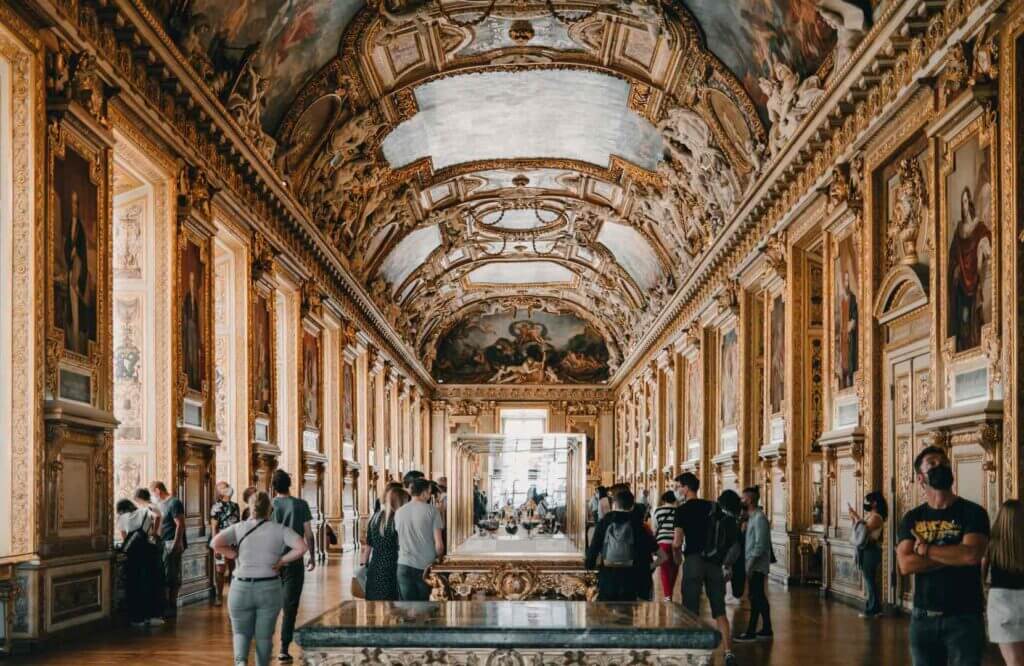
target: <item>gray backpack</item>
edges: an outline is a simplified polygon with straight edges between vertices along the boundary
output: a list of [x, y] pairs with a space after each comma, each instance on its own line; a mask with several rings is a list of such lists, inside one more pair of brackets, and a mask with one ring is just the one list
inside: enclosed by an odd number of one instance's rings
[[603, 566], [615, 568], [625, 568], [633, 566], [634, 556], [634, 546], [635, 542], [632, 521], [611, 522], [606, 531], [601, 554]]

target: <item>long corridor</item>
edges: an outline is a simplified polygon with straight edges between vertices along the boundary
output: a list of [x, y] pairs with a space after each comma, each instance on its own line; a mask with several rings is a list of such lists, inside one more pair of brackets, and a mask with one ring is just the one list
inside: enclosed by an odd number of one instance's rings
[[[775, 633], [774, 643], [737, 644], [735, 651], [742, 665], [773, 666], [890, 666], [910, 664], [907, 642], [908, 620], [903, 617], [889, 617], [868, 622], [858, 618], [856, 610], [842, 603], [820, 599], [816, 589], [802, 588], [785, 589], [772, 585], [769, 590]], [[231, 663], [230, 622], [226, 607], [198, 604], [183, 608], [176, 623], [146, 630], [112, 629], [81, 639], [48, 646], [37, 654], [13, 658], [9, 663], [29, 665], [66, 666], [172, 665], [219, 666]], [[341, 600], [351, 598], [348, 587], [355, 555], [350, 554], [332, 561], [307, 576], [298, 620], [299, 624], [312, 619]], [[731, 619], [746, 620], [746, 610], [730, 606]], [[985, 666], [997, 666], [1000, 662], [995, 652], [990, 651]], [[292, 654], [300, 664], [298, 648], [293, 648]]]

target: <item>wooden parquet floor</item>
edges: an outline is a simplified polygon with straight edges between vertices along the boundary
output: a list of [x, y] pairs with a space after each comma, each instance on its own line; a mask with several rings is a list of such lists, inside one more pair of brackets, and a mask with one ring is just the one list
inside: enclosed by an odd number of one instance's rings
[[[775, 634], [774, 642], [736, 645], [735, 652], [742, 666], [901, 666], [910, 664], [907, 642], [908, 623], [907, 618], [895, 617], [866, 621], [857, 617], [857, 610], [841, 603], [819, 599], [816, 589], [802, 588], [784, 589], [771, 585], [769, 590]], [[119, 628], [45, 647], [37, 653], [0, 660], [0, 665], [155, 666], [223, 666], [231, 664], [231, 630], [226, 608], [199, 604], [183, 608], [176, 623], [145, 630]], [[307, 576], [298, 623], [312, 619], [341, 600], [350, 597], [348, 588], [353, 562], [351, 555], [331, 562]], [[730, 616], [744, 625], [747, 616], [745, 608], [729, 607]], [[1002, 664], [993, 649], [986, 660], [986, 666]], [[293, 646], [294, 664], [301, 664], [298, 648]], [[710, 617], [706, 606], [703, 615]]]

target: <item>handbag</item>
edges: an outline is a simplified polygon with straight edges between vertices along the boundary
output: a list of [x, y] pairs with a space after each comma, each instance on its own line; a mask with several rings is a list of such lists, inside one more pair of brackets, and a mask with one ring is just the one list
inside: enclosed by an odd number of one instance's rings
[[360, 599], [365, 599], [365, 595], [367, 582], [367, 566], [361, 565], [355, 569], [351, 580], [350, 589], [353, 598]]

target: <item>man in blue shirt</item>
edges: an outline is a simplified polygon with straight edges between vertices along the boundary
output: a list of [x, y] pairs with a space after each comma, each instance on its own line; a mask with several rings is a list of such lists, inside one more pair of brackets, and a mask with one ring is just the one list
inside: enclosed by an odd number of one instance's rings
[[160, 530], [163, 546], [162, 557], [167, 595], [167, 608], [165, 614], [166, 619], [177, 618], [177, 600], [182, 581], [182, 556], [187, 544], [184, 506], [180, 499], [170, 494], [164, 483], [160, 481], [155, 481], [150, 484], [151, 495], [155, 497], [161, 515]]

